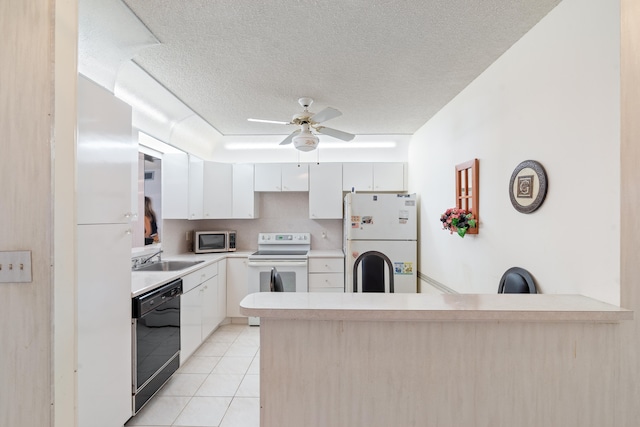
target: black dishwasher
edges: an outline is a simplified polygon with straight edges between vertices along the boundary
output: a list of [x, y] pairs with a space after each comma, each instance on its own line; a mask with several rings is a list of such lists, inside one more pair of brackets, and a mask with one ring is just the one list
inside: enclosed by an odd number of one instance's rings
[[179, 366], [180, 340], [180, 296], [182, 292], [182, 280], [178, 279], [132, 299], [132, 358], [133, 376], [132, 381], [133, 403], [134, 416], [158, 390], [164, 385]]

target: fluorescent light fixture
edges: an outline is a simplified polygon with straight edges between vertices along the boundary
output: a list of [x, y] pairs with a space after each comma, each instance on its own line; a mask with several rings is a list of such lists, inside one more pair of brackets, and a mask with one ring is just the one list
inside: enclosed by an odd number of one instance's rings
[[[398, 145], [393, 141], [365, 141], [363, 142], [321, 142], [317, 145], [322, 149], [349, 149], [394, 148]], [[291, 150], [292, 146], [288, 145], [282, 146], [276, 143], [266, 142], [230, 142], [225, 144], [225, 148], [228, 150], [280, 150], [284, 149]]]
[[175, 148], [175, 147], [153, 137], [144, 132], [139, 131], [138, 137], [138, 141], [141, 146], [147, 147], [161, 153], [182, 153], [185, 151]]
[[257, 119], [249, 118], [246, 120], [252, 122], [265, 123], [278, 124], [282, 124], [287, 125], [285, 124], [290, 124], [289, 122], [281, 121], [268, 120], [262, 119]]

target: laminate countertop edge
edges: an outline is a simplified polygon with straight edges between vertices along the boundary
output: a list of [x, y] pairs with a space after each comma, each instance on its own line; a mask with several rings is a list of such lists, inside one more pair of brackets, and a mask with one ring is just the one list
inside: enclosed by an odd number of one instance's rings
[[436, 295], [432, 294], [324, 293], [266, 293], [248, 294], [240, 303], [240, 311], [243, 315], [267, 318], [298, 320], [396, 321], [436, 321], [453, 322], [474, 321], [501, 322], [571, 322], [616, 323], [633, 319], [635, 312], [580, 295], [528, 294], [450, 294]]

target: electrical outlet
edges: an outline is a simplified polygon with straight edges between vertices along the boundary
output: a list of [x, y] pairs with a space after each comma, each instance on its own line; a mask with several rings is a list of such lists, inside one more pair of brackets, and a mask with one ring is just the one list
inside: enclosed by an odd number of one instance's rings
[[0, 251], [0, 283], [27, 283], [32, 282], [31, 259], [31, 251]]

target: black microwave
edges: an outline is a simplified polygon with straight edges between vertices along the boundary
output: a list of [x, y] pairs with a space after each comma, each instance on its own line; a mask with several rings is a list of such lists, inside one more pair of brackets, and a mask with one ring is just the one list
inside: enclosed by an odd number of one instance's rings
[[206, 253], [229, 252], [236, 251], [236, 231], [194, 231], [193, 242], [195, 253]]

